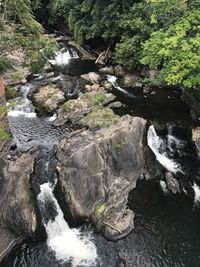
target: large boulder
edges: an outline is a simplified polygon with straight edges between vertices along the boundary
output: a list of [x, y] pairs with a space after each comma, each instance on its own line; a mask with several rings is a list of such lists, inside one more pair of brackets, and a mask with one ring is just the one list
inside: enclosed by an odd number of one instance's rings
[[81, 75], [81, 78], [85, 79], [85, 80], [90, 82], [93, 83], [100, 83], [101, 79], [101, 76], [98, 74], [94, 72], [88, 72], [90, 73]]
[[108, 93], [101, 87], [97, 90], [93, 90], [84, 94], [80, 94], [79, 98], [66, 101], [61, 107], [58, 112], [58, 118], [53, 122], [55, 127], [61, 126], [67, 122], [76, 123], [78, 122], [80, 125], [92, 127], [99, 126], [104, 126], [106, 122], [106, 124], [111, 125], [114, 120], [118, 118], [113, 112], [110, 108], [103, 108], [103, 106], [110, 103], [113, 99], [113, 95]]
[[91, 217], [97, 228], [102, 230], [107, 238], [115, 240], [128, 234], [134, 227], [134, 213], [126, 207], [129, 193], [136, 185], [137, 180], [143, 178], [146, 173], [143, 138], [146, 134], [146, 129], [147, 121], [141, 118], [133, 118], [128, 115], [120, 118], [119, 123], [110, 127], [101, 129], [95, 132], [87, 130], [83, 130], [73, 134], [62, 140], [59, 147], [58, 156], [59, 163], [58, 168], [59, 176], [64, 196], [70, 207], [72, 214], [82, 217]]
[[24, 237], [32, 236], [36, 229], [37, 224], [36, 213], [36, 209], [34, 203], [34, 199], [31, 191], [29, 182], [30, 176], [33, 170], [34, 163], [34, 159], [30, 155], [26, 154], [22, 154], [17, 160], [13, 161], [7, 161], [1, 158], [0, 159], [1, 170], [0, 171], [0, 184], [1, 182], [0, 191], [0, 235], [1, 233], [0, 241], [0, 258], [17, 243], [15, 242], [21, 241]]
[[121, 79], [120, 84], [122, 87], [126, 87], [141, 88], [143, 87], [143, 85], [140, 81], [141, 78], [140, 78], [138, 74], [128, 74], [126, 75]]
[[48, 85], [41, 87], [33, 96], [33, 100], [35, 104], [38, 111], [39, 111], [43, 110], [50, 113], [57, 109], [60, 103], [61, 104], [65, 99], [64, 94], [60, 89], [55, 86], [57, 85]]

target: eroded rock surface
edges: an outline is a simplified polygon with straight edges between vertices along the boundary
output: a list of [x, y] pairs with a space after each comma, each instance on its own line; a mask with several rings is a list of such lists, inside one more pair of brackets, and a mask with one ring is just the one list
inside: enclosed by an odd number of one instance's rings
[[58, 88], [54, 85], [47, 85], [45, 86], [40, 88], [36, 94], [34, 94], [33, 98], [36, 105], [36, 106], [44, 108], [47, 112], [51, 112], [55, 110], [58, 106], [60, 104], [65, 100], [64, 93]]
[[136, 186], [137, 180], [143, 178], [146, 173], [143, 146], [143, 138], [145, 133], [147, 121], [141, 118], [133, 118], [127, 115], [119, 119], [119, 123], [108, 128], [104, 128], [94, 132], [87, 130], [78, 133], [64, 139], [61, 142], [58, 153], [59, 166], [58, 167], [60, 180], [65, 198], [70, 205], [71, 211], [74, 215], [84, 217], [91, 217], [98, 228], [102, 230], [107, 238], [115, 240], [128, 234], [134, 228], [133, 212], [127, 208], [128, 193]]
[[0, 232], [1, 236], [0, 255], [0, 259], [7, 250], [12, 248], [18, 241], [25, 237], [30, 236], [35, 232], [37, 223], [36, 215], [36, 211], [34, 203], [34, 199], [31, 192], [29, 183], [30, 175], [33, 170], [34, 160], [31, 155], [26, 154], [22, 154], [16, 161], [7, 161], [1, 158], [0, 159], [1, 170], [0, 171], [1, 184], [0, 191]]

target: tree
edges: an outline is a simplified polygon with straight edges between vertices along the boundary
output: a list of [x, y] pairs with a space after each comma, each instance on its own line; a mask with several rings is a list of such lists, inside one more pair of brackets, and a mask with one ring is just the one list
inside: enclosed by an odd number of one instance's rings
[[27, 0], [20, 0], [16, 1], [10, 0], [5, 0], [4, 2], [0, 1], [0, 71], [2, 72], [13, 66], [13, 62], [8, 59], [7, 55], [14, 50], [19, 49], [23, 49], [26, 54], [28, 59], [31, 60], [31, 67], [32, 71], [37, 72], [44, 65], [45, 59], [44, 55], [39, 51], [43, 50], [45, 55], [48, 56], [52, 53], [55, 48], [55, 44], [54, 40], [43, 34], [44, 31], [42, 27], [36, 20], [33, 14], [31, 7], [31, 3], [39, 4], [38, 0], [33, 1]]
[[175, 85], [182, 85], [185, 87], [191, 88], [200, 85], [200, 20], [199, 22], [200, 14], [200, 9], [194, 9], [189, 11], [175, 23], [167, 29], [161, 29], [151, 34], [150, 39], [145, 42], [143, 46], [143, 50], [141, 62], [143, 64], [145, 64], [160, 71], [162, 77], [166, 80], [168, 84]]

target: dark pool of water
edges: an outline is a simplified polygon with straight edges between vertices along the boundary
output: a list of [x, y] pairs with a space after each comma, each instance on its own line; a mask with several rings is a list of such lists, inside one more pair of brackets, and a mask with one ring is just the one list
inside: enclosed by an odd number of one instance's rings
[[[95, 243], [98, 249], [98, 253], [101, 263], [95, 266], [112, 267], [200, 267], [200, 233], [199, 229], [200, 221], [200, 207], [193, 205], [193, 200], [183, 195], [165, 195], [160, 188], [158, 182], [140, 182], [131, 195], [129, 201], [129, 205], [134, 211], [136, 215], [135, 220], [135, 228], [129, 236], [117, 242], [106, 241], [101, 235], [94, 234]], [[69, 263], [62, 264], [56, 260], [53, 254], [47, 247], [45, 243], [35, 243], [28, 241], [14, 248], [9, 255], [1, 262], [0, 267], [49, 267], [70, 266]]]
[[134, 116], [142, 117], [149, 120], [153, 120], [164, 124], [170, 122], [181, 125], [190, 126], [194, 124], [191, 119], [190, 110], [186, 103], [181, 99], [181, 91], [168, 88], [152, 88], [146, 92], [141, 88], [137, 89], [138, 88], [129, 88], [128, 91], [133, 97], [127, 96], [121, 92], [114, 89], [113, 92], [116, 96], [122, 103], [126, 105], [125, 107], [119, 109], [115, 109], [115, 112], [121, 115], [126, 113]]
[[54, 67], [55, 69], [56, 70], [60, 72], [60, 71], [64, 74], [70, 75], [73, 76], [79, 76], [83, 74], [86, 74], [90, 72], [96, 72], [98, 71], [98, 67], [97, 64], [95, 64], [94, 60], [85, 59], [83, 60], [79, 58], [75, 59], [70, 60], [69, 64], [64, 67], [61, 70], [60, 67]]

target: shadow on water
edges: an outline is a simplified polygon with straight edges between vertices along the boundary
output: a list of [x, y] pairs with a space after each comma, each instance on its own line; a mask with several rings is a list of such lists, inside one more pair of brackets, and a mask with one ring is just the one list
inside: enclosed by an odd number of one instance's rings
[[[200, 267], [200, 235], [199, 230], [200, 216], [199, 207], [194, 207], [192, 199], [182, 195], [165, 195], [161, 189], [159, 184], [151, 181], [147, 182], [143, 181], [138, 183], [137, 188], [130, 194], [129, 205], [134, 211], [136, 215], [135, 220], [135, 228], [129, 236], [117, 242], [106, 241], [101, 235], [94, 234], [94, 241], [97, 247], [100, 263], [95, 266], [122, 267], [173, 267]], [[52, 253], [47, 247], [45, 243], [34, 243], [30, 240], [27, 241], [13, 249], [9, 255], [1, 262], [0, 267], [37, 267], [43, 267], [72, 266], [68, 263], [62, 263], [57, 261]]]
[[165, 123], [172, 122], [181, 125], [190, 126], [194, 124], [191, 119], [190, 114], [190, 110], [186, 103], [181, 99], [181, 91], [176, 89], [166, 88], [157, 88], [153, 87], [146, 91], [141, 88], [126, 88], [128, 93], [127, 95], [119, 91], [120, 90], [113, 89], [113, 93], [119, 101], [125, 105], [121, 108], [115, 108], [114, 110], [117, 114], [121, 115], [125, 114], [129, 114], [133, 116], [141, 117], [146, 119], [155, 121], [159, 123]]

